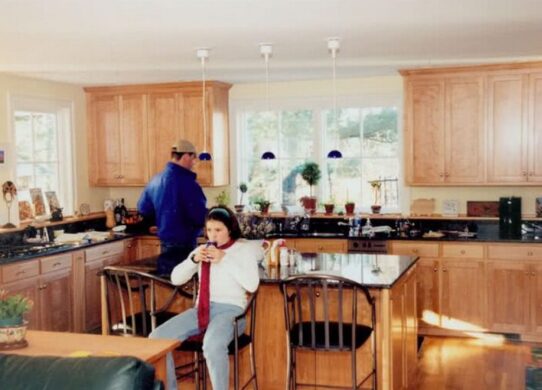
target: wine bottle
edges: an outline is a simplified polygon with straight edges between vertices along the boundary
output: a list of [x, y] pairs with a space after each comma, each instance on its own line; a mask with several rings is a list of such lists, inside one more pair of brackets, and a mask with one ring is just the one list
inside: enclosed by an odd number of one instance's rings
[[121, 206], [120, 204], [121, 210], [121, 222], [124, 223], [126, 218], [130, 215], [129, 214], [127, 209], [125, 205], [124, 198], [121, 198]]
[[119, 200], [117, 200], [116, 203], [114, 210], [114, 214], [115, 220], [116, 225], [120, 225], [122, 222], [122, 209], [121, 204]]

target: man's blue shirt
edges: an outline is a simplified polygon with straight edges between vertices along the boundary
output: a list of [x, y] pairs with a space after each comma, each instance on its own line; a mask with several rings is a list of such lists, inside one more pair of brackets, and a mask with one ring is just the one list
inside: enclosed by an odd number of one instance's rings
[[197, 238], [201, 232], [207, 211], [206, 206], [206, 198], [200, 186], [196, 181], [195, 173], [172, 162], [168, 162], [164, 170], [152, 178], [144, 190], [138, 202], [138, 212], [147, 218], [154, 218], [158, 229], [158, 236], [162, 242], [175, 245], [183, 245], [195, 247]]

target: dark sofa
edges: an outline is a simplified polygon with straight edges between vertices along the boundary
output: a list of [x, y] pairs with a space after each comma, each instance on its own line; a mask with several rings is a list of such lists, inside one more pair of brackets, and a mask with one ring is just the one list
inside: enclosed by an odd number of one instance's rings
[[40, 356], [25, 356], [5, 354], [0, 354], [0, 389], [19, 390], [73, 390], [77, 389], [94, 390], [154, 390], [163, 389], [162, 383], [154, 380], [154, 367], [143, 361], [133, 357], [95, 357], [71, 358]]

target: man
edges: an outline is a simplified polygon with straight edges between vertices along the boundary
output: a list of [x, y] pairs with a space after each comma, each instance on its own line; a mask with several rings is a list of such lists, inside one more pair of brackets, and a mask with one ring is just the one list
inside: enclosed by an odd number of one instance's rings
[[153, 177], [144, 190], [138, 202], [138, 212], [148, 220], [155, 220], [158, 236], [161, 242], [161, 255], [159, 261], [159, 274], [169, 274], [175, 265], [187, 258], [189, 253], [196, 247], [196, 239], [200, 234], [205, 221], [206, 211], [206, 198], [201, 187], [196, 181], [196, 175], [192, 170], [197, 158], [194, 144], [182, 139], [172, 146], [171, 159], [166, 165], [163, 171]]

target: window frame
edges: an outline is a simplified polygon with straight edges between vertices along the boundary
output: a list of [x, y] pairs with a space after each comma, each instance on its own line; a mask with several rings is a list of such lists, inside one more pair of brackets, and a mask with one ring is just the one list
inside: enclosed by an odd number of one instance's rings
[[74, 150], [74, 105], [73, 101], [22, 95], [11, 95], [9, 98], [9, 122], [11, 127], [10, 132], [13, 142], [13, 155], [12, 166], [13, 176], [16, 181], [17, 175], [16, 134], [15, 113], [20, 111], [27, 112], [36, 112], [52, 114], [56, 116], [57, 130], [57, 155], [59, 171], [57, 196], [61, 207], [65, 210], [64, 214], [71, 214], [71, 210], [74, 210], [75, 202], [75, 184], [74, 179], [75, 175]]
[[[244, 99], [231, 99], [230, 106], [232, 115], [231, 120], [231, 127], [236, 130], [232, 133], [231, 145], [234, 151], [235, 159], [232, 163], [231, 171], [236, 201], [239, 201], [240, 195], [237, 189], [242, 179], [246, 174], [246, 167], [240, 162], [247, 158], [241, 135], [246, 129], [246, 113], [252, 111], [259, 111], [312, 110], [315, 114], [313, 118], [316, 135], [314, 141], [314, 152], [311, 159], [319, 164], [322, 169], [328, 151], [323, 150], [325, 133], [321, 114], [326, 110], [332, 110], [332, 100], [328, 97], [298, 97], [294, 98], [275, 98], [268, 101], [264, 98]], [[408, 195], [404, 182], [404, 155], [403, 116], [403, 101], [400, 93], [372, 93], [356, 96], [343, 96], [337, 97], [337, 109], [350, 108], [395, 107], [397, 112], [398, 150], [397, 158], [399, 163], [398, 180], [398, 192], [399, 200], [397, 208], [383, 208], [381, 212], [394, 213], [400, 213], [405, 211], [405, 207], [409, 204]], [[315, 195], [322, 202], [322, 180], [316, 188]], [[370, 208], [356, 205], [356, 211], [370, 212]]]

